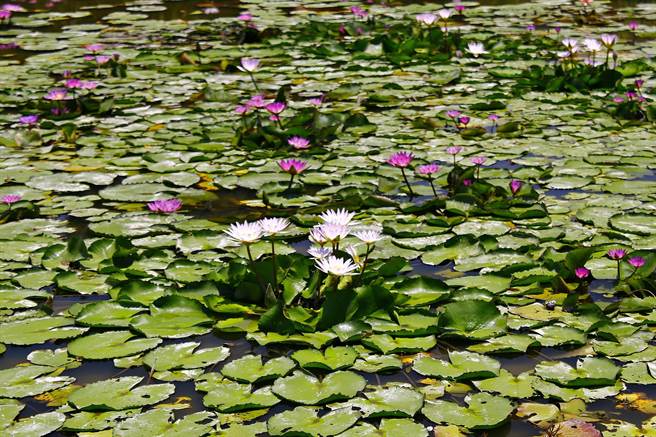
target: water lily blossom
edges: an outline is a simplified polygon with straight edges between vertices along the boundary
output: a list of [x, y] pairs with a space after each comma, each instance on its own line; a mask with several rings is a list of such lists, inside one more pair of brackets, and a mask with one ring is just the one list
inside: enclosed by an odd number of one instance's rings
[[156, 200], [148, 203], [148, 207], [151, 211], [155, 212], [166, 213], [172, 213], [178, 211], [182, 206], [182, 202], [178, 199], [172, 198], [170, 199]]
[[351, 233], [351, 228], [347, 225], [340, 224], [336, 223], [325, 223], [318, 226], [318, 229], [321, 233], [327, 242], [330, 242], [334, 244], [347, 237]]
[[39, 115], [31, 114], [33, 115], [25, 115], [20, 117], [19, 120], [20, 123], [28, 126], [31, 127], [37, 124], [39, 120]]
[[488, 53], [489, 52], [485, 50], [484, 44], [480, 42], [469, 42], [467, 47], [467, 51], [473, 55], [475, 57]]
[[411, 152], [400, 151], [393, 154], [387, 159], [387, 163], [393, 166], [401, 169], [402, 175], [411, 197], [414, 197], [414, 193], [405, 173], [405, 168], [407, 168], [415, 157]]
[[2, 203], [7, 204], [5, 205], [10, 205], [19, 201], [23, 199], [21, 195], [13, 194], [9, 194], [11, 195], [6, 195], [1, 198]]
[[263, 218], [257, 222], [259, 225], [264, 235], [271, 236], [278, 234], [286, 229], [290, 226], [290, 221], [285, 218]]
[[437, 192], [434, 185], [433, 180], [433, 174], [437, 173], [440, 169], [440, 166], [434, 163], [429, 164], [420, 165], [417, 169], [417, 173], [428, 178], [431, 187], [434, 195], [437, 197]]
[[332, 254], [332, 250], [329, 248], [322, 247], [312, 246], [307, 251], [310, 256], [315, 259], [321, 259], [329, 256]]
[[580, 279], [584, 279], [588, 278], [590, 274], [590, 270], [584, 267], [577, 267], [574, 272], [577, 278]]
[[293, 182], [295, 176], [300, 174], [308, 168], [308, 164], [307, 161], [296, 159], [284, 159], [277, 162], [282, 170], [290, 175], [290, 180], [287, 189], [291, 189]]
[[320, 214], [319, 217], [325, 223], [330, 223], [337, 224], [345, 226], [351, 224], [352, 220], [355, 215], [355, 212], [350, 212], [345, 209], [339, 209], [335, 210], [328, 210]]
[[610, 259], [615, 260], [620, 260], [624, 258], [627, 252], [623, 249], [612, 249], [608, 250], [607, 255]]
[[45, 99], [53, 101], [59, 101], [68, 100], [70, 97], [67, 90], [63, 88], [56, 88], [51, 90], [46, 94]]
[[288, 144], [292, 146], [295, 149], [299, 150], [306, 149], [310, 147], [310, 142], [308, 139], [298, 136], [294, 136], [288, 139]]
[[238, 69], [242, 71], [251, 73], [256, 71], [258, 68], [260, 64], [260, 60], [255, 58], [241, 58], [240, 62], [240, 66], [238, 66]]
[[259, 241], [263, 235], [262, 228], [258, 222], [249, 222], [245, 221], [242, 223], [234, 223], [224, 232], [233, 240], [248, 245]]
[[451, 10], [447, 9], [442, 9], [438, 11], [438, 14], [441, 19], [446, 21], [447, 20], [450, 18], [451, 14]]
[[415, 17], [418, 22], [429, 26], [435, 23], [436, 22], [438, 17], [434, 14], [430, 13], [421, 13], [423, 14], [419, 14]]
[[641, 267], [645, 264], [645, 260], [643, 257], [637, 256], [628, 259], [628, 263], [636, 269], [640, 268]]
[[361, 241], [368, 245], [376, 243], [382, 239], [382, 229], [375, 227], [373, 228], [364, 229], [353, 231], [352, 234]]
[[626, 251], [623, 249], [609, 249], [606, 254], [608, 258], [617, 262], [616, 276], [616, 280], [619, 282], [621, 278], [621, 269], [620, 267], [621, 261], [626, 255]]
[[523, 182], [520, 181], [516, 179], [512, 179], [509, 185], [511, 192], [513, 196], [517, 194], [517, 193], [521, 188], [523, 186]]
[[300, 174], [308, 167], [308, 163], [305, 161], [297, 159], [283, 159], [278, 162], [279, 167], [285, 172], [291, 175], [296, 175]]
[[395, 167], [402, 168], [408, 167], [414, 158], [414, 155], [410, 152], [401, 151], [393, 154], [387, 159], [387, 163]]
[[601, 34], [600, 37], [602, 44], [607, 48], [612, 48], [617, 41], [617, 35], [613, 34]]
[[350, 260], [336, 257], [337, 256], [332, 255], [315, 260], [318, 269], [327, 274], [335, 276], [345, 276], [354, 274], [358, 267]]

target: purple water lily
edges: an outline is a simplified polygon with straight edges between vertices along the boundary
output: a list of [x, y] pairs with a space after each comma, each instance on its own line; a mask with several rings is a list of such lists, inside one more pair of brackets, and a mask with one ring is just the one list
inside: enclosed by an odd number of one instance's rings
[[39, 119], [39, 115], [33, 114], [29, 115], [25, 115], [20, 117], [19, 120], [20, 123], [29, 126], [27, 127], [32, 127], [38, 123]]
[[386, 161], [388, 164], [401, 169], [402, 175], [407, 187], [411, 197], [414, 197], [414, 193], [409, 182], [405, 173], [405, 168], [407, 168], [415, 157], [411, 152], [401, 151], [393, 154]]
[[523, 182], [519, 181], [521, 180], [513, 179], [509, 184], [511, 192], [513, 196], [517, 194], [517, 193], [521, 188], [523, 186]]
[[179, 199], [171, 198], [172, 199], [157, 200], [149, 202], [147, 206], [150, 210], [154, 212], [165, 213], [172, 213], [178, 210], [182, 207], [182, 203]]

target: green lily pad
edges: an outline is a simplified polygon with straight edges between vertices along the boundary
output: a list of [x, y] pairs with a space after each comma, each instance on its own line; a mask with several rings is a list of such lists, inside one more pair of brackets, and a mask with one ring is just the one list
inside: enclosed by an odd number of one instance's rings
[[94, 334], [77, 338], [69, 343], [68, 348], [70, 354], [76, 356], [87, 359], [103, 359], [123, 357], [137, 354], [153, 348], [160, 344], [162, 340], [158, 338], [135, 338], [135, 335], [128, 331], [111, 331], [103, 333]]
[[339, 371], [328, 374], [321, 380], [315, 377], [299, 371], [295, 371], [291, 376], [280, 378], [275, 381], [272, 388], [275, 394], [285, 399], [296, 403], [308, 405], [315, 405], [352, 398], [365, 387], [366, 381], [360, 376], [355, 373], [348, 371]]
[[446, 423], [465, 427], [471, 429], [488, 429], [495, 428], [505, 423], [514, 408], [509, 400], [505, 398], [484, 393], [477, 393], [466, 397], [465, 402], [468, 406], [464, 407], [452, 402], [442, 401], [438, 400], [434, 401], [427, 401], [422, 412], [428, 419], [435, 423]]
[[318, 415], [319, 408], [313, 407], [297, 407], [295, 409], [283, 412], [273, 416], [267, 421], [267, 429], [269, 434], [273, 436], [292, 435], [303, 437], [324, 436], [329, 436], [336, 435], [346, 430], [355, 424], [360, 417], [360, 413], [353, 409], [349, 408], [338, 409], [321, 416]]
[[356, 351], [352, 347], [337, 346], [335, 347], [329, 347], [322, 351], [315, 349], [305, 349], [294, 352], [290, 357], [297, 362], [300, 367], [307, 369], [315, 369], [331, 371], [334, 370], [341, 370], [352, 366], [358, 356]]
[[413, 370], [423, 375], [453, 380], [464, 380], [493, 377], [499, 374], [500, 366], [499, 362], [487, 356], [465, 351], [449, 351], [449, 362], [437, 359], [427, 356], [421, 356], [415, 359], [413, 363]]
[[615, 365], [610, 360], [601, 358], [589, 357], [578, 360], [575, 369], [566, 363], [558, 361], [553, 361], [543, 362], [537, 365], [535, 369], [535, 373], [542, 378], [548, 381], [554, 382], [566, 387], [584, 387], [605, 386], [615, 384], [620, 368]]
[[197, 349], [200, 344], [199, 342], [183, 342], [159, 347], [147, 353], [143, 359], [143, 363], [152, 369], [159, 372], [177, 369], [193, 369], [206, 367], [224, 360], [229, 356], [230, 352], [228, 347], [220, 347]]
[[171, 384], [156, 384], [137, 386], [144, 378], [136, 377], [124, 377], [105, 380], [89, 384], [73, 392], [68, 399], [70, 405], [79, 410], [97, 411], [116, 410], [122, 410], [149, 405], [153, 405], [166, 399], [175, 391], [175, 386]]
[[476, 387], [480, 390], [489, 392], [498, 393], [503, 396], [513, 398], [530, 398], [534, 395], [534, 391], [532, 385], [537, 378], [526, 372], [516, 376], [502, 368], [498, 376], [478, 381], [473, 382]]
[[221, 373], [226, 377], [242, 383], [257, 383], [274, 379], [286, 376], [295, 366], [295, 362], [286, 357], [281, 357], [270, 359], [266, 363], [262, 364], [262, 357], [258, 355], [248, 355], [232, 361], [223, 366]]

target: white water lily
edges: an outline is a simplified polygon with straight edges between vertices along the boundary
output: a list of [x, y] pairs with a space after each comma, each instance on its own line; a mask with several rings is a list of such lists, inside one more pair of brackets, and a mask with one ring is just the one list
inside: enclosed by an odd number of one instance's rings
[[349, 225], [355, 215], [355, 212], [350, 212], [345, 209], [338, 209], [336, 210], [328, 210], [320, 214], [319, 218], [323, 220], [325, 223], [329, 223], [343, 225]]
[[275, 235], [285, 230], [290, 224], [289, 220], [285, 218], [265, 218], [257, 221], [263, 233], [267, 235]]
[[442, 20], [447, 20], [451, 15], [451, 10], [447, 9], [442, 9], [438, 11], [438, 14]]
[[336, 257], [332, 255], [325, 258], [319, 259], [316, 260], [316, 265], [318, 269], [327, 274], [338, 276], [342, 276], [353, 275], [358, 268], [351, 260]]
[[345, 251], [352, 259], [355, 264], [359, 267], [361, 268], [362, 266], [362, 261], [359, 255], [355, 246], [348, 246]]
[[240, 62], [241, 65], [237, 67], [239, 70], [250, 73], [256, 71], [259, 66], [260, 62], [259, 59], [251, 58], [242, 58]]
[[469, 42], [467, 47], [467, 51], [473, 55], [474, 57], [478, 57], [478, 56], [483, 54], [488, 53], [485, 49], [484, 44], [480, 42]]
[[363, 242], [367, 244], [373, 244], [382, 239], [382, 230], [379, 228], [370, 228], [368, 229], [364, 229], [353, 231], [352, 234], [356, 237]]
[[326, 248], [322, 247], [312, 246], [307, 251], [309, 255], [313, 258], [317, 259], [321, 259], [326, 257], [332, 254], [332, 250], [330, 248]]
[[415, 17], [417, 21], [426, 25], [431, 25], [437, 20], [437, 16], [431, 13], [421, 13], [423, 14], [419, 14]]
[[600, 37], [603, 45], [608, 48], [611, 48], [617, 41], [617, 36], [613, 34], [602, 34]]
[[309, 240], [314, 243], [319, 245], [322, 246], [328, 242], [327, 238], [325, 236], [321, 231], [321, 225], [319, 225], [312, 228], [309, 233]]
[[570, 38], [565, 38], [562, 40], [562, 44], [566, 47], [571, 51], [572, 51], [572, 49], [578, 46], [578, 42], [576, 39]]
[[585, 38], [583, 42], [587, 49], [591, 52], [596, 52], [600, 51], [602, 47], [601, 43], [597, 40], [593, 38]]
[[341, 240], [345, 238], [350, 234], [351, 228], [345, 225], [333, 223], [326, 223], [319, 226], [319, 230], [326, 240], [330, 242], [336, 242]]
[[242, 223], [233, 223], [225, 233], [233, 240], [246, 244], [254, 243], [260, 240], [262, 236], [262, 230], [259, 224], [255, 222], [250, 223], [246, 221]]

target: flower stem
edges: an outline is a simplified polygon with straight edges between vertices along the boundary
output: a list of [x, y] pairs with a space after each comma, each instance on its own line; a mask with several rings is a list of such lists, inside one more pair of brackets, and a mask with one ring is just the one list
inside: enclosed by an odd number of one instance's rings
[[251, 73], [253, 72], [249, 72], [249, 75], [253, 84], [255, 88], [258, 93], [260, 92], [260, 90], [256, 82], [253, 74]]
[[414, 197], [414, 193], [409, 182], [405, 173], [405, 172], [404, 168], [401, 168], [401, 173], [402, 171], [403, 178], [407, 186], [411, 197]]
[[621, 270], [620, 265], [621, 267], [621, 261], [619, 260], [617, 260], [617, 282], [619, 283], [621, 279]]
[[361, 284], [363, 276], [363, 275], [365, 271], [368, 261], [369, 256], [373, 249], [373, 247], [371, 244], [367, 244], [367, 249], [363, 260], [362, 265], [361, 271], [359, 277], [359, 281]]
[[435, 197], [439, 196], [438, 195], [436, 191], [436, 189], [433, 182], [433, 177], [429, 178], [429, 182]]
[[263, 294], [267, 291], [266, 290], [263, 282], [260, 276], [255, 267], [255, 263], [250, 249], [250, 245], [246, 243], [246, 248], [251, 268], [255, 276], [259, 286]]
[[272, 237], [271, 241], [272, 261], [272, 274], [274, 286], [274, 293], [278, 293], [277, 269], [275, 246], [274, 240]]
[[288, 192], [292, 187], [293, 182], [295, 174], [291, 174], [291, 176], [287, 189]]

